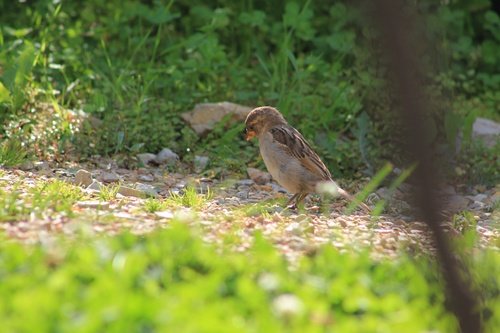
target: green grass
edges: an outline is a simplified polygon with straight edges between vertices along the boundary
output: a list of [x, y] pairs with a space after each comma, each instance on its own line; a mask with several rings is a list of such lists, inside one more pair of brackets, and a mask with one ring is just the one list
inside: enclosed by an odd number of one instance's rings
[[[313, 256], [304, 258], [291, 273], [288, 269], [288, 263], [258, 234], [250, 250], [244, 254], [227, 251], [220, 252], [205, 244], [185, 227], [174, 223], [170, 229], [139, 237], [124, 233], [112, 238], [98, 237], [71, 244], [63, 242], [54, 244], [57, 253], [50, 247], [25, 246], [10, 242], [0, 241], [0, 321], [5, 332], [46, 332], [67, 331], [98, 332], [148, 331], [161, 332], [321, 332], [328, 331], [351, 332], [423, 332], [427, 331], [454, 332], [457, 328], [454, 319], [444, 310], [441, 283], [434, 270], [434, 264], [423, 258], [413, 259], [403, 255], [397, 260], [374, 261], [365, 253], [340, 253], [330, 246], [324, 246]], [[498, 255], [486, 252], [471, 258], [475, 269], [475, 282], [483, 288], [483, 303], [487, 332], [493, 332], [499, 323], [500, 304], [495, 297], [498, 290], [500, 264]]]
[[[231, 173], [244, 174], [247, 166], [263, 166], [256, 145], [241, 139], [242, 124], [219, 123], [206, 137], [198, 137], [179, 116], [199, 102], [229, 101], [251, 106], [267, 104], [279, 107], [291, 124], [300, 130], [324, 160], [335, 178], [357, 178], [369, 173], [375, 184], [384, 177], [374, 175], [388, 160], [397, 166], [398, 155], [393, 149], [394, 121], [390, 111], [393, 105], [382, 84], [385, 70], [364, 17], [343, 2], [300, 1], [175, 1], [91, 0], [83, 2], [38, 0], [29, 5], [19, 1], [0, 1], [0, 166], [18, 166], [29, 158], [64, 161], [69, 154], [81, 161], [92, 155], [113, 156], [121, 167], [136, 167], [134, 157], [139, 152], [156, 152], [165, 146], [175, 150], [187, 165], [196, 154], [210, 156], [208, 176], [221, 179]], [[444, 310], [442, 286], [434, 263], [402, 254], [397, 260], [372, 260], [367, 253], [340, 253], [329, 245], [301, 260], [293, 271], [276, 250], [259, 236], [249, 251], [243, 254], [233, 253], [230, 246], [214, 249], [180, 226], [141, 237], [125, 234], [109, 237], [84, 238], [41, 246], [26, 246], [0, 239], [0, 332], [171, 332], [402, 332], [457, 331], [454, 319]], [[431, 114], [437, 138], [452, 153], [456, 134], [462, 131], [466, 142], [475, 115], [498, 119], [500, 100], [499, 47], [500, 20], [487, 0], [477, 6], [455, 1], [438, 3], [428, 0], [419, 2], [434, 49], [428, 53], [444, 55], [432, 60], [438, 67], [429, 74], [433, 94], [446, 99]], [[27, 220], [31, 213], [44, 217], [58, 211], [71, 216], [74, 202], [87, 198], [79, 188], [60, 180], [51, 180], [28, 190], [0, 188], [0, 222]], [[469, 250], [474, 282], [481, 295], [483, 317], [490, 333], [500, 326], [500, 306], [498, 300], [499, 257], [496, 252]], [[496, 185], [499, 178], [499, 145], [490, 149], [468, 142], [460, 154], [449, 158], [459, 162], [454, 176], [461, 182]], [[151, 213], [169, 208], [189, 207], [201, 210], [210, 198], [210, 193], [198, 193], [193, 186], [164, 200], [147, 199], [141, 209]], [[245, 217], [271, 214], [274, 201], [234, 210], [231, 238], [242, 231], [239, 222]], [[475, 218], [466, 212], [455, 215], [453, 222], [468, 237], [473, 237]], [[98, 196], [108, 202], [116, 197], [116, 187], [108, 186]], [[394, 191], [406, 172], [389, 186]], [[114, 216], [98, 217], [114, 223]], [[376, 209], [377, 214], [383, 210], [383, 201]], [[281, 304], [288, 299], [290, 310]], [[77, 115], [84, 110], [86, 119]]]
[[161, 211], [165, 209], [169, 206], [167, 202], [165, 200], [161, 199], [149, 198], [144, 202], [144, 206], [143, 207], [145, 211], [149, 213], [153, 213], [157, 211]]
[[21, 192], [19, 189], [19, 184], [13, 186], [13, 188], [8, 191], [4, 191], [4, 190], [0, 188], [0, 222], [9, 221], [16, 221], [27, 215], [29, 211], [23, 203], [21, 196]]
[[195, 187], [191, 186], [187, 186], [182, 193], [178, 193], [170, 192], [169, 197], [165, 201], [166, 207], [176, 207], [181, 206], [199, 209], [203, 207], [206, 203], [212, 196], [210, 189], [208, 189], [206, 193], [198, 193]]
[[[69, 152], [85, 157], [91, 155], [135, 155], [138, 150], [152, 152], [168, 146], [180, 154], [184, 161], [192, 161], [195, 154], [208, 154], [211, 160], [209, 174], [223, 175], [229, 172], [244, 172], [246, 166], [256, 163], [257, 149], [238, 137], [241, 124], [220, 126], [206, 138], [199, 137], [180, 119], [180, 114], [201, 102], [231, 101], [250, 106], [268, 104], [277, 106], [317, 149], [335, 176], [356, 177], [366, 169], [371, 175], [384, 164], [384, 158], [393, 160], [395, 155], [386, 140], [392, 132], [389, 98], [380, 93], [383, 69], [376, 52], [372, 51], [373, 39], [365, 33], [366, 21], [355, 9], [341, 2], [283, 1], [273, 5], [253, 1], [245, 2], [185, 1], [141, 3], [133, 0], [104, 2], [93, 0], [80, 4], [68, 2], [58, 4], [40, 0], [33, 9], [21, 3], [10, 2], [0, 5], [0, 18], [5, 27], [0, 30], [0, 120], [0, 136], [20, 140], [39, 158], [61, 158]], [[436, 119], [440, 136], [452, 141], [460, 128], [466, 131], [475, 115], [497, 115], [500, 103], [498, 65], [498, 15], [489, 9], [487, 0], [476, 11], [463, 4], [443, 4], [432, 6], [425, 0], [421, 10], [428, 9], [429, 33], [439, 41], [434, 43], [443, 56], [434, 61], [441, 65], [432, 73], [433, 93], [442, 96], [452, 96], [458, 103], [441, 108], [454, 112], [437, 112]], [[78, 109], [101, 121], [98, 127], [73, 115]], [[131, 158], [122, 158], [120, 162], [129, 167]], [[493, 169], [489, 162], [479, 165], [487, 170]]]
[[84, 199], [85, 195], [80, 188], [61, 180], [54, 179], [46, 181], [40, 181], [31, 188], [27, 188], [21, 181], [7, 191], [0, 189], [0, 221], [15, 221], [27, 218], [30, 213], [34, 213], [38, 216], [42, 214], [50, 214], [51, 211], [56, 212], [61, 212], [71, 216], [73, 212], [72, 206], [76, 201]]
[[110, 201], [114, 199], [115, 199], [121, 185], [119, 184], [108, 184], [110, 185], [102, 186], [99, 191], [98, 196], [101, 201]]
[[0, 166], [10, 167], [17, 166], [21, 164], [27, 160], [27, 152], [25, 148], [21, 144], [18, 140], [12, 140], [6, 140], [0, 144]]
[[72, 214], [72, 206], [75, 202], [84, 198], [85, 196], [81, 189], [78, 187], [61, 180], [53, 179], [52, 180], [39, 182], [31, 191], [32, 198], [31, 203], [31, 209], [35, 211], [41, 211], [49, 209], [59, 212], [64, 212], [68, 214]]

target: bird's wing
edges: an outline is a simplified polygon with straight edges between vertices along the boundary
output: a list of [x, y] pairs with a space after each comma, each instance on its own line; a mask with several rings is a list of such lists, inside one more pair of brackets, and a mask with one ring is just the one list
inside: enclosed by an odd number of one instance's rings
[[277, 126], [270, 129], [270, 132], [276, 142], [293, 157], [297, 159], [303, 166], [314, 174], [319, 176], [325, 180], [331, 180], [331, 175], [329, 171], [318, 155], [313, 151], [309, 144], [297, 130], [290, 126]]

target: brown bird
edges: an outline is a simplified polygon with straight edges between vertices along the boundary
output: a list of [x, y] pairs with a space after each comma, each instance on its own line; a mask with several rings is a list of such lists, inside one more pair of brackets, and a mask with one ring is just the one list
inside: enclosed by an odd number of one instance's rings
[[[263, 106], [254, 109], [248, 115], [245, 122], [246, 128], [246, 141], [250, 140], [256, 136], [259, 141], [260, 153], [269, 172], [277, 182], [293, 195], [287, 203], [288, 207], [294, 209], [309, 193], [318, 193], [318, 184], [332, 184], [339, 194], [349, 200], [354, 201], [353, 197], [334, 182], [329, 171], [318, 155], [314, 152], [309, 144], [296, 129], [290, 126], [278, 110], [269, 106]], [[359, 204], [365, 211], [371, 211], [366, 204]]]

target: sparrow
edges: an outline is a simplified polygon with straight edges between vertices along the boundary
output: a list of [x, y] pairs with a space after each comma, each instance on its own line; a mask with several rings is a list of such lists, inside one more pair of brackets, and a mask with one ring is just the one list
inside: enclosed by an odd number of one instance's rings
[[[339, 195], [353, 201], [354, 199], [349, 193], [338, 186], [332, 178], [331, 174], [323, 162], [300, 133], [294, 127], [290, 126], [283, 116], [277, 109], [270, 106], [262, 106], [254, 109], [249, 113], [245, 121], [246, 141], [258, 137], [260, 153], [269, 172], [275, 180], [289, 192], [293, 194], [287, 204], [288, 208], [294, 209], [311, 193], [318, 193], [318, 187], [325, 183], [334, 185]], [[371, 211], [366, 204], [358, 204], [366, 211]]]

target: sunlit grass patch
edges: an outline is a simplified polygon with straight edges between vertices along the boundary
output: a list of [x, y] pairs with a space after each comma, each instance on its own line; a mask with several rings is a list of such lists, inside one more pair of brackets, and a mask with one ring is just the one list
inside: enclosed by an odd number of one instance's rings
[[249, 217], [256, 216], [269, 216], [273, 213], [276, 212], [278, 207], [284, 207], [284, 199], [273, 199], [257, 203], [242, 206], [237, 209], [237, 212], [241, 212], [245, 216]]
[[143, 209], [148, 213], [152, 213], [166, 209], [168, 205], [166, 201], [161, 199], [151, 198], [147, 199], [144, 203]]
[[206, 193], [198, 193], [196, 189], [192, 186], [188, 186], [182, 194], [178, 193], [170, 192], [170, 196], [165, 200], [166, 205], [171, 207], [172, 206], [181, 206], [193, 208], [199, 208], [203, 207], [208, 200], [212, 198], [212, 194], [209, 188]]
[[58, 212], [65, 212], [69, 214], [72, 212], [72, 205], [77, 201], [83, 199], [85, 195], [80, 188], [61, 180], [55, 179], [56, 180], [44, 181], [39, 183], [31, 190], [32, 200], [31, 204], [33, 209], [40, 210], [52, 209]]
[[15, 221], [20, 219], [24, 217], [29, 211], [24, 204], [21, 198], [21, 193], [18, 189], [18, 184], [14, 188], [7, 191], [0, 189], [0, 222], [9, 221]]
[[101, 201], [109, 201], [115, 199], [118, 192], [120, 188], [120, 184], [111, 184], [106, 186], [102, 186], [99, 191], [98, 196]]
[[19, 165], [25, 161], [27, 157], [27, 153], [26, 151], [19, 141], [15, 140], [6, 140], [0, 144], [0, 166], [5, 166], [9, 167]]

